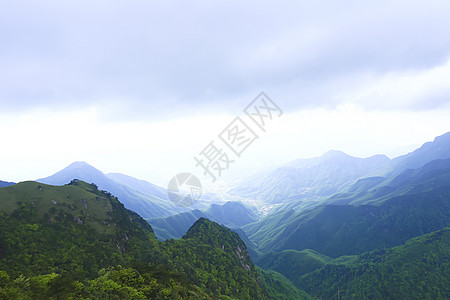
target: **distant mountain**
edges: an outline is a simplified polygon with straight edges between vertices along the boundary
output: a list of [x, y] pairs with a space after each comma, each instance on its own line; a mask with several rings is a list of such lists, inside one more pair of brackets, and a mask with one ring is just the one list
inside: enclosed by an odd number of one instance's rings
[[243, 204], [239, 202], [229, 201], [222, 205], [213, 204], [206, 210], [204, 212], [208, 217], [218, 223], [230, 228], [238, 228], [250, 223], [254, 222], [258, 220], [258, 211], [255, 209]]
[[238, 228], [258, 220], [258, 214], [256, 210], [249, 207], [238, 202], [233, 202], [231, 201], [221, 205], [213, 204], [205, 210], [193, 210], [164, 218], [150, 219], [148, 221], [152, 226], [155, 231], [156, 236], [161, 240], [179, 238], [185, 233], [188, 228], [192, 226], [199, 218], [206, 218], [230, 228]]
[[320, 157], [297, 160], [282, 167], [271, 171], [256, 175], [229, 191], [230, 194], [250, 198], [255, 198], [269, 204], [284, 203], [293, 197], [303, 196], [312, 199], [333, 194], [341, 190], [358, 179], [372, 172], [377, 169], [382, 165], [389, 162], [389, 158], [383, 155], [377, 155], [367, 158], [359, 158], [348, 155], [340, 151], [329, 151]]
[[442, 135], [435, 138], [433, 142], [428, 142], [424, 144], [416, 150], [410, 153], [393, 159], [390, 164], [391, 166], [391, 170], [386, 170], [388, 171], [387, 175], [390, 176], [396, 175], [407, 169], [417, 169], [434, 160], [450, 158], [450, 132]]
[[[440, 176], [436, 181], [430, 172], [443, 172], [450, 157], [450, 132], [437, 138], [432, 142], [428, 142], [418, 149], [410, 153], [391, 160], [383, 155], [376, 155], [365, 159], [353, 157], [339, 151], [330, 151], [319, 157], [308, 159], [299, 159], [272, 171], [259, 173], [230, 190], [228, 194], [254, 200], [259, 200], [260, 204], [272, 213], [282, 212], [290, 209], [299, 210], [309, 209], [326, 204], [373, 204], [405, 193], [426, 190], [425, 185], [429, 188], [445, 185], [446, 179], [445, 175]], [[429, 178], [425, 175], [419, 175], [425, 172], [431, 174]], [[433, 171], [429, 168], [439, 169], [442, 171]], [[405, 182], [401, 183], [401, 178], [404, 178]]]
[[118, 173], [109, 173], [105, 175], [114, 181], [114, 182], [125, 185], [134, 189], [145, 195], [152, 195], [159, 198], [164, 200], [168, 199], [167, 192], [164, 188], [160, 187], [149, 182], [144, 180], [137, 179], [133, 177], [126, 175]]
[[147, 219], [149, 223], [155, 231], [156, 237], [160, 240], [172, 239], [176, 239], [181, 238], [184, 234], [198, 219], [202, 218], [209, 218], [200, 210], [195, 209], [191, 211], [181, 213], [163, 218]]
[[187, 210], [187, 209], [176, 206], [173, 202], [168, 199], [167, 195], [164, 191], [164, 189], [150, 183], [120, 174], [112, 174], [106, 175], [99, 170], [84, 162], [75, 162], [67, 167], [51, 176], [36, 180], [39, 182], [52, 185], [63, 185], [68, 183], [74, 179], [77, 179], [91, 183], [95, 183], [101, 190], [105, 190], [113, 194], [118, 197], [125, 207], [136, 212], [144, 218], [153, 218], [169, 216]]
[[428, 163], [417, 169], [408, 169], [401, 172], [396, 172], [392, 174], [399, 174], [391, 177], [371, 177], [361, 179], [347, 189], [339, 193], [333, 195], [328, 198], [323, 199], [322, 204], [350, 204], [354, 205], [383, 203], [382, 202], [395, 196], [432, 190], [441, 187], [450, 186], [450, 159], [438, 159]]
[[1, 181], [0, 179], [0, 188], [3, 187], [5, 187], [10, 186], [16, 184], [12, 182]]

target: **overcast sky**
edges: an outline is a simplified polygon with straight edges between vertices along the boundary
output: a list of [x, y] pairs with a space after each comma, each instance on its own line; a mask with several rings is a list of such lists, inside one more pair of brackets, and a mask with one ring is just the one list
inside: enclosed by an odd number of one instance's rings
[[262, 90], [284, 111], [230, 167], [230, 174], [319, 155], [330, 149], [337, 149], [362, 158], [382, 152], [395, 157], [450, 130], [450, 1], [446, 1], [258, 1], [47, 1], [0, 1], [0, 124], [2, 131], [0, 154], [0, 180], [19, 181], [48, 176], [74, 161], [85, 161], [106, 172], [120, 172], [164, 185], [176, 173], [184, 171], [202, 173], [193, 160], [237, 116], [244, 116], [243, 110]]

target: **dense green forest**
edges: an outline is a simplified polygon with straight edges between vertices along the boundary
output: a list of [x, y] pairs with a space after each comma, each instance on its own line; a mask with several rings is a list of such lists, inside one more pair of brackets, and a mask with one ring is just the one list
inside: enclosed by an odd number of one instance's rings
[[282, 275], [255, 269], [245, 245], [237, 234], [228, 229], [206, 219], [199, 219], [190, 229], [182, 239], [157, 242], [150, 225], [136, 214], [126, 210], [118, 200], [110, 194], [99, 190], [95, 185], [73, 180], [69, 185], [58, 187], [31, 182], [26, 182], [0, 189], [1, 212], [0, 217], [0, 298], [7, 299], [198, 299], [299, 299], [307, 297], [286, 280]]
[[298, 251], [294, 250], [288, 250], [266, 254], [261, 257], [257, 263], [264, 269], [277, 271], [285, 276], [299, 288], [318, 298], [332, 299], [337, 297], [339, 287], [341, 299], [448, 299], [450, 295], [450, 227], [432, 233], [408, 240], [404, 245], [391, 248], [382, 249], [351, 256], [344, 256], [334, 259], [311, 250]]
[[450, 299], [450, 227], [420, 237], [411, 239], [403, 245], [383, 250], [376, 250], [359, 255], [356, 261], [351, 263], [345, 262], [338, 262], [331, 263], [308, 274], [298, 277], [295, 281], [297, 286], [301, 287], [312, 295], [324, 298], [336, 298], [339, 286], [341, 299]]

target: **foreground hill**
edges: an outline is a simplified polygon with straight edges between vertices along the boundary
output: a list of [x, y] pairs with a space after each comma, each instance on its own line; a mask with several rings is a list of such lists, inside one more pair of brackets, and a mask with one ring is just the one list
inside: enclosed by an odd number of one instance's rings
[[82, 275], [87, 277], [96, 275], [100, 269], [112, 265], [126, 263], [133, 259], [142, 259], [144, 249], [152, 247], [156, 244], [156, 239], [150, 226], [135, 213], [129, 211], [115, 198], [108, 193], [98, 190], [96, 186], [78, 181], [73, 181], [67, 186], [51, 186], [35, 182], [24, 182], [8, 187], [0, 189], [0, 224], [2, 229], [0, 233], [0, 267], [13, 275], [30, 275], [43, 272], [58, 273], [65, 271]]
[[104, 298], [109, 299], [268, 299], [278, 295], [288, 295], [277, 299], [300, 299], [308, 297], [291, 285], [282, 275], [258, 271], [252, 263], [245, 244], [236, 233], [204, 218], [199, 219], [180, 240], [172, 240], [161, 243], [157, 241], [149, 224], [138, 215], [128, 210], [111, 194], [99, 190], [96, 185], [75, 180], [65, 186], [52, 186], [34, 182], [25, 182], [0, 189], [0, 281], [0, 298], [11, 299], [65, 299], [69, 298], [86, 299]]

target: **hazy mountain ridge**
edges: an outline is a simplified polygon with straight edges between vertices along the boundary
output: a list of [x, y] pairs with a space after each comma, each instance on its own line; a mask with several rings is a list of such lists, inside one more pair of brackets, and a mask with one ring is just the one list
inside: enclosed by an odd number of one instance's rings
[[1, 181], [0, 179], [0, 187], [5, 187], [10, 186], [16, 184], [13, 182]]
[[111, 179], [115, 182], [119, 184], [126, 185], [144, 194], [148, 195], [152, 195], [159, 198], [164, 200], [168, 199], [166, 189], [153, 184], [147, 181], [138, 179], [124, 174], [118, 173], [107, 173], [106, 176]]
[[[298, 159], [279, 168], [259, 173], [242, 182], [229, 190], [230, 194], [246, 198], [258, 200], [266, 205], [276, 204], [274, 211], [292, 208], [300, 209], [319, 204], [327, 197], [332, 197], [337, 193], [354, 192], [358, 190], [365, 192], [382, 183], [384, 177], [384, 185], [387, 186], [388, 180], [393, 178], [410, 169], [419, 169], [431, 161], [450, 158], [450, 132], [435, 138], [433, 142], [427, 142], [413, 152], [390, 160], [386, 155], [376, 155], [366, 158], [359, 158], [348, 155], [341, 151], [331, 150], [321, 156], [309, 159]], [[366, 187], [354, 185], [357, 183]], [[360, 197], [356, 194], [354, 198]]]
[[394, 170], [388, 173], [388, 176], [392, 176], [398, 173], [408, 169], [415, 169], [423, 167], [426, 164], [431, 161], [439, 159], [445, 159], [450, 158], [450, 132], [449, 132], [437, 137], [431, 142], [427, 142], [419, 148], [412, 152], [402, 156], [393, 159], [392, 162]]
[[288, 198], [296, 195], [311, 196], [325, 196], [333, 194], [341, 190], [347, 185], [379, 168], [380, 164], [388, 162], [389, 158], [383, 155], [377, 155], [367, 158], [359, 158], [348, 155], [340, 151], [331, 150], [320, 157], [298, 160], [276, 169], [262, 174], [258, 174], [245, 181], [238, 186], [230, 190], [230, 194], [245, 197], [259, 199], [266, 203], [273, 204], [284, 202]]
[[351, 186], [345, 191], [336, 194], [324, 200], [323, 203], [332, 204], [350, 204], [354, 205], [369, 204], [377, 204], [395, 196], [419, 192], [450, 185], [450, 159], [438, 159], [427, 163], [420, 168], [416, 169], [409, 169], [399, 172], [395, 177], [372, 177], [361, 179]]

